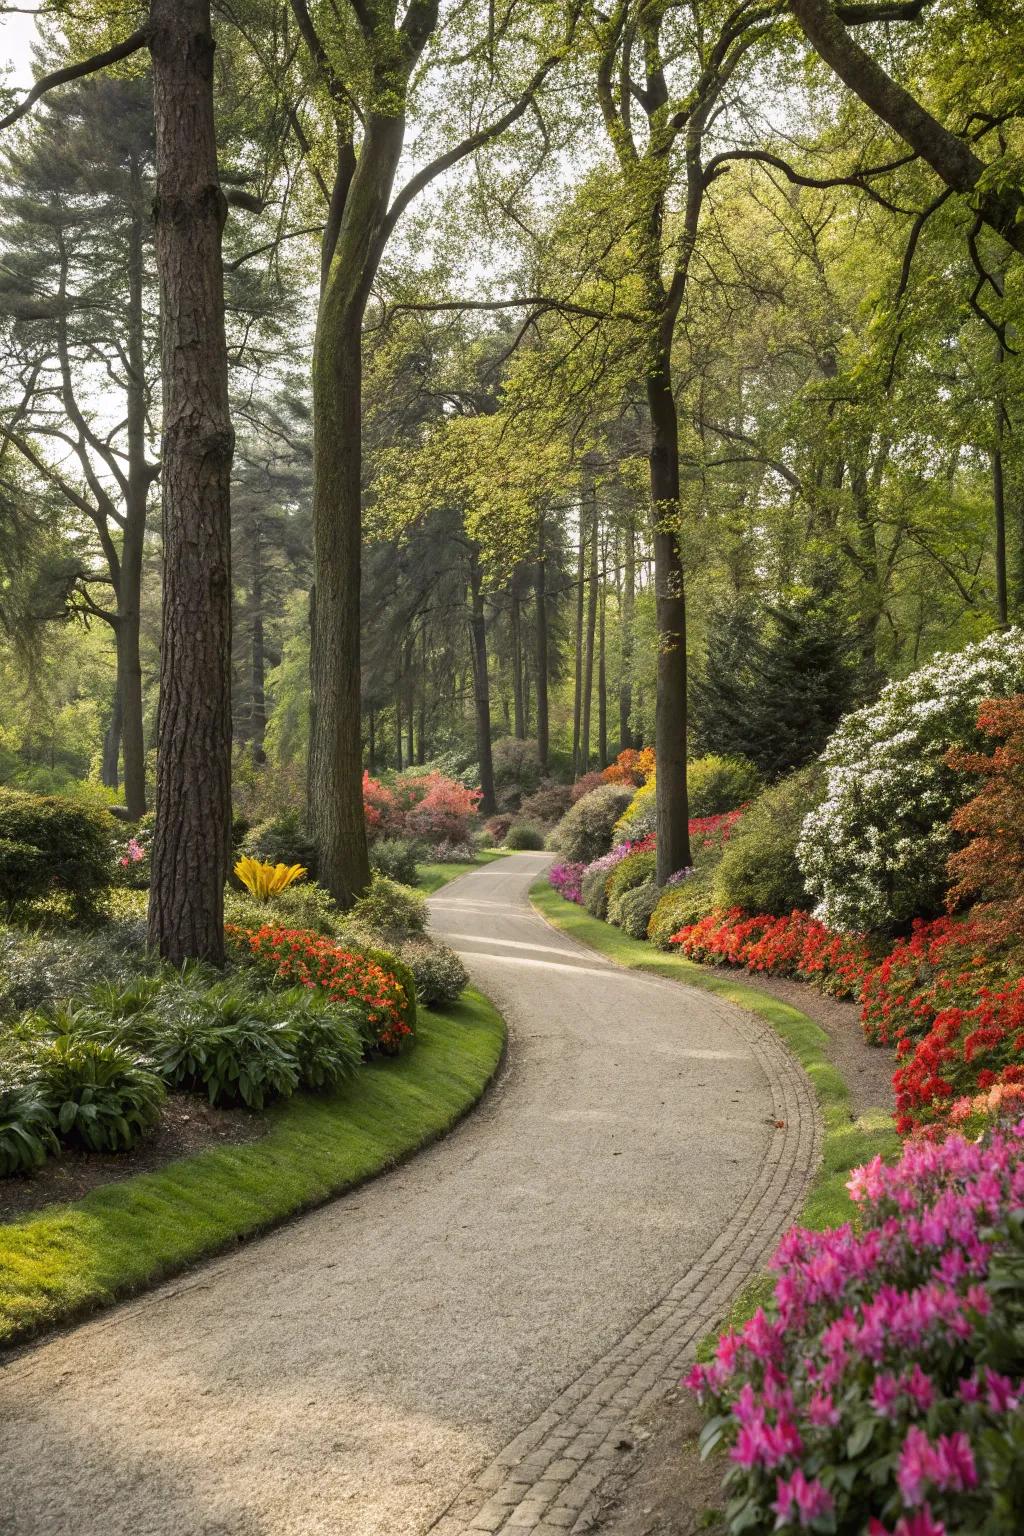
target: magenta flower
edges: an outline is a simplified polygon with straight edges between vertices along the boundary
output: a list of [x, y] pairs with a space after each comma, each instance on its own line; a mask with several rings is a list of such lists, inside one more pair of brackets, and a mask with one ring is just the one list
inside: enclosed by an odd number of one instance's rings
[[789, 1479], [778, 1477], [776, 1483], [776, 1498], [770, 1507], [777, 1515], [780, 1522], [797, 1523], [803, 1527], [831, 1513], [834, 1507], [833, 1497], [818, 1479], [807, 1479], [798, 1467]]

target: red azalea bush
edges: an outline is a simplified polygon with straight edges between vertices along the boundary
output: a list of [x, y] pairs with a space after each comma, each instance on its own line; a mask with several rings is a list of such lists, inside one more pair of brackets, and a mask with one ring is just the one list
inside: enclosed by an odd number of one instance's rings
[[930, 921], [916, 920], [909, 936], [897, 941], [888, 955], [865, 976], [861, 995], [863, 1028], [867, 1039], [873, 1044], [898, 1045], [903, 1039], [920, 1039], [929, 1031], [939, 1011], [956, 1004], [970, 1008], [985, 991], [1004, 984], [1014, 966], [1006, 943], [996, 939], [988, 923], [975, 917], [960, 919], [946, 917]]
[[689, 958], [700, 963], [742, 965], [751, 970], [815, 981], [827, 992], [840, 998], [858, 996], [872, 954], [866, 939], [856, 936], [835, 934], [807, 913], [796, 911], [786, 917], [748, 916], [737, 908], [724, 913], [718, 911], [682, 929], [669, 941]]
[[696, 853], [705, 850], [722, 848], [729, 839], [741, 818], [743, 813], [743, 807], [726, 812], [708, 816], [691, 818], [688, 824], [692, 851]]
[[332, 1001], [342, 1003], [362, 1014], [364, 1038], [374, 1047], [388, 1054], [396, 1053], [413, 1033], [405, 1017], [406, 994], [395, 976], [374, 960], [312, 930], [290, 929], [267, 923], [255, 930], [228, 924], [225, 930], [230, 950], [239, 958], [253, 964], [266, 975], [290, 984], [322, 989]]
[[582, 776], [573, 783], [570, 793], [570, 803], [574, 804], [594, 790], [603, 786], [607, 782], [603, 773], [595, 770], [587, 773]]
[[701, 1439], [704, 1452], [723, 1443], [729, 1452], [727, 1527], [733, 1535], [801, 1529], [846, 1536], [942, 1536], [968, 1531], [1003, 1536], [1024, 1527], [1024, 1129], [1024, 1120], [970, 1143], [955, 1134], [940, 1145], [913, 1144], [894, 1168], [877, 1159], [851, 1176], [850, 1191], [859, 1208], [858, 1221], [821, 1233], [792, 1228], [772, 1261], [778, 1274], [773, 1305], [719, 1340], [715, 1361], [695, 1367], [686, 1382], [712, 1410]]
[[966, 847], [952, 853], [947, 866], [953, 883], [947, 900], [951, 909], [964, 900], [978, 898], [996, 905], [989, 911], [989, 921], [997, 921], [1004, 935], [1019, 935], [1024, 925], [1024, 694], [1009, 699], [984, 701], [977, 718], [978, 730], [998, 743], [990, 755], [954, 749], [947, 754], [946, 765], [961, 773], [978, 775], [983, 782], [978, 794], [955, 812], [950, 823], [954, 831], [970, 838]]
[[896, 1091], [897, 1127], [903, 1134], [947, 1121], [959, 1101], [1000, 1086], [1024, 1084], [1024, 978], [991, 993], [985, 992], [973, 1007], [952, 1006], [940, 1009], [925, 1037], [915, 1043], [910, 1037], [901, 1041], [896, 1051], [901, 1060], [892, 1080]]

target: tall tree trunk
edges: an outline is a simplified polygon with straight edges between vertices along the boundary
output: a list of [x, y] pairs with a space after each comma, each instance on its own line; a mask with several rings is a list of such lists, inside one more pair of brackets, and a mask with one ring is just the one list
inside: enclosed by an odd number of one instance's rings
[[608, 764], [607, 691], [606, 660], [606, 589], [602, 583], [599, 604], [598, 631], [598, 765], [603, 770]]
[[253, 568], [251, 598], [252, 618], [251, 653], [251, 736], [254, 762], [263, 765], [266, 761], [265, 743], [266, 725], [265, 663], [263, 608], [262, 526], [257, 521], [253, 535]]
[[596, 489], [591, 475], [589, 482], [590, 511], [589, 556], [589, 571], [587, 593], [580, 741], [580, 770], [583, 775], [590, 769], [591, 725], [599, 578], [598, 547], [598, 505]]
[[633, 635], [636, 579], [635, 550], [635, 533], [632, 513], [630, 513], [624, 532], [624, 549], [622, 603], [620, 619], [620, 648], [621, 666], [619, 686], [619, 729], [620, 751], [635, 745], [631, 721], [633, 707], [632, 686], [633, 654]]
[[156, 252], [161, 294], [163, 407], [163, 601], [153, 873], [149, 906], [149, 940], [174, 965], [195, 958], [221, 965], [224, 957], [223, 893], [231, 851], [231, 704], [230, 474], [234, 443], [229, 411], [221, 243], [225, 204], [218, 182], [213, 100], [213, 46], [209, 0], [150, 0], [156, 147]]
[[406, 641], [404, 651], [404, 661], [406, 696], [406, 762], [411, 768], [415, 761], [415, 707], [414, 638], [410, 635]]
[[544, 515], [540, 513], [538, 527], [538, 557], [535, 569], [536, 642], [537, 646], [537, 727], [538, 755], [542, 771], [547, 772], [549, 752], [548, 671], [548, 624], [546, 588], [546, 556]]
[[129, 234], [128, 282], [129, 304], [127, 339], [128, 378], [127, 399], [128, 482], [118, 590], [117, 661], [123, 706], [121, 733], [122, 738], [126, 810], [133, 820], [145, 814], [145, 757], [140, 640], [142, 566], [150, 484], [154, 475], [146, 459], [146, 430], [143, 227], [144, 191], [139, 166], [132, 164], [133, 217]]
[[656, 785], [657, 839], [657, 882], [663, 884], [675, 872], [692, 864], [688, 827], [687, 758], [687, 675], [685, 587], [677, 530], [680, 512], [678, 422], [671, 377], [670, 338], [662, 342], [647, 378], [647, 394], [651, 423], [650, 477], [653, 518], [655, 605], [658, 640], [656, 723], [657, 780]]
[[418, 724], [417, 765], [423, 765], [427, 758], [426, 742], [427, 738], [427, 727], [428, 651], [427, 632], [426, 621], [421, 625], [420, 636], [419, 710]]
[[997, 610], [997, 617], [1000, 628], [1006, 629], [1009, 623], [1005, 487], [1004, 480], [1004, 463], [1002, 447], [1003, 427], [1003, 414], [1002, 401], [996, 404], [996, 444], [991, 455], [995, 528], [995, 555]]
[[575, 637], [574, 713], [573, 724], [572, 772], [574, 779], [579, 777], [581, 772], [581, 722], [583, 675], [584, 598], [586, 519], [585, 496], [581, 496], [579, 512], [579, 536], [576, 593]]
[[368, 761], [368, 767], [371, 774], [376, 773], [376, 750], [375, 729], [376, 723], [374, 706], [371, 704], [368, 709], [367, 716], [368, 739], [367, 743]]
[[525, 739], [526, 733], [524, 710], [523, 658], [521, 636], [521, 615], [518, 571], [512, 579], [510, 609], [511, 651], [514, 715], [514, 734], [517, 739]]
[[485, 815], [494, 815], [496, 804], [491, 743], [490, 705], [485, 613], [482, 592], [482, 572], [478, 550], [474, 545], [470, 558], [471, 610], [470, 619], [474, 688], [476, 735], [480, 772], [480, 786], [482, 794], [480, 809]]
[[395, 702], [395, 763], [396, 771], [401, 773], [404, 767], [403, 752], [402, 688], [400, 682], [396, 685]]
[[110, 721], [104, 736], [101, 766], [101, 783], [106, 787], [116, 790], [119, 786], [119, 765], [123, 709], [120, 677], [116, 676]]

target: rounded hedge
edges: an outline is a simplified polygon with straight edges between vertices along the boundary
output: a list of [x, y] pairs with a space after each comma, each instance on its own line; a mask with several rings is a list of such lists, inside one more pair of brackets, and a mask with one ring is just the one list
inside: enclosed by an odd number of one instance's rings
[[738, 808], [756, 796], [761, 788], [760, 774], [753, 763], [740, 755], [722, 756], [710, 754], [690, 762], [687, 769], [687, 784], [690, 816], [696, 818], [719, 815]]
[[650, 920], [659, 903], [662, 893], [652, 880], [625, 891], [618, 899], [618, 923], [624, 933], [635, 939], [641, 940], [646, 938]]
[[623, 896], [632, 889], [655, 880], [657, 856], [655, 849], [638, 849], [624, 857], [606, 877], [607, 905], [607, 920], [613, 924], [621, 926], [619, 906]]
[[520, 822], [512, 825], [507, 832], [505, 840], [505, 847], [513, 851], [535, 851], [542, 850], [544, 845], [544, 833], [540, 828], [525, 822]]
[[712, 887], [715, 905], [726, 909], [738, 907], [751, 914], [786, 915], [795, 910], [807, 910], [814, 904], [798, 862], [797, 849], [806, 817], [820, 803], [824, 790], [824, 774], [816, 763], [789, 776], [763, 792], [744, 813], [724, 847], [713, 876]]
[[110, 888], [113, 873], [110, 849], [116, 825], [110, 814], [61, 796], [41, 796], [0, 788], [0, 900], [9, 910], [57, 890], [69, 895], [77, 917], [91, 917], [101, 896]]
[[672, 936], [681, 928], [697, 922], [715, 909], [711, 876], [697, 873], [677, 885], [664, 888], [648, 923], [647, 938], [661, 949], [669, 949]]
[[887, 684], [876, 703], [847, 715], [821, 754], [827, 776], [825, 798], [806, 819], [797, 854], [806, 883], [818, 900], [817, 915], [832, 929], [855, 932], [890, 931], [941, 911], [946, 885], [946, 863], [954, 844], [948, 825], [953, 811], [974, 793], [971, 781], [945, 764], [950, 746], [976, 747], [981, 741], [976, 724], [979, 705], [988, 697], [1009, 697], [1024, 690], [1024, 630], [1018, 627], [939, 657], [906, 678]]
[[569, 862], [590, 863], [611, 849], [614, 827], [633, 797], [633, 788], [625, 786], [601, 784], [573, 804], [558, 824], [549, 841]]

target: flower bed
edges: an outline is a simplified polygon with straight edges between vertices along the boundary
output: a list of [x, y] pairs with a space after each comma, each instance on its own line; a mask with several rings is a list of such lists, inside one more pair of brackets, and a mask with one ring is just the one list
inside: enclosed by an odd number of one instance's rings
[[769, 974], [791, 976], [816, 982], [827, 992], [841, 998], [858, 996], [872, 958], [868, 942], [860, 937], [833, 933], [806, 912], [793, 912], [788, 917], [748, 916], [738, 908], [725, 913], [715, 912], [695, 924], [683, 928], [670, 940], [684, 955], [699, 963], [730, 964]]
[[862, 1019], [866, 1037], [873, 1043], [898, 1046], [904, 1039], [920, 1039], [929, 1031], [939, 1011], [955, 1004], [970, 1008], [986, 990], [999, 988], [1013, 973], [1013, 960], [1007, 943], [996, 941], [985, 923], [975, 918], [957, 919], [946, 917], [927, 922], [915, 921], [910, 936], [897, 941], [888, 955], [865, 975], [861, 998], [863, 1006]]
[[991, 993], [986, 992], [973, 1007], [950, 1006], [940, 1009], [925, 1037], [916, 1043], [909, 1037], [901, 1041], [897, 1052], [902, 1062], [894, 1074], [898, 1127], [903, 1134], [945, 1121], [956, 1107], [958, 1115], [964, 1113], [963, 1101], [999, 1086], [1024, 1085], [1024, 978]]
[[405, 1017], [405, 993], [395, 976], [374, 960], [312, 930], [290, 929], [267, 923], [256, 930], [227, 925], [225, 930], [230, 948], [241, 957], [248, 959], [265, 973], [283, 981], [322, 988], [329, 997], [361, 1012], [369, 1040], [387, 1054], [397, 1052], [413, 1033]]
[[940, 1145], [912, 1144], [892, 1169], [877, 1159], [855, 1173], [849, 1185], [860, 1220], [819, 1234], [795, 1228], [783, 1239], [772, 1264], [778, 1274], [773, 1305], [721, 1339], [713, 1363], [695, 1367], [687, 1381], [712, 1411], [702, 1436], [705, 1451], [724, 1443], [729, 1453], [727, 1526], [733, 1533], [804, 1529], [846, 1536], [948, 1536], [965, 1530], [1008, 1534], [1024, 1527], [1024, 1344], [1020, 1330], [1024, 1310], [1024, 1124], [1022, 1120], [971, 1144], [956, 1134]]

